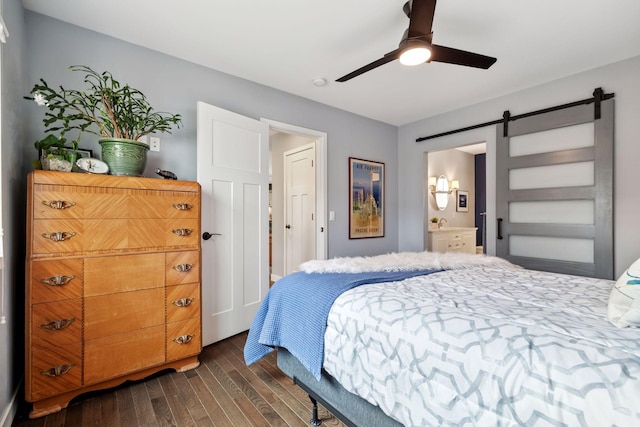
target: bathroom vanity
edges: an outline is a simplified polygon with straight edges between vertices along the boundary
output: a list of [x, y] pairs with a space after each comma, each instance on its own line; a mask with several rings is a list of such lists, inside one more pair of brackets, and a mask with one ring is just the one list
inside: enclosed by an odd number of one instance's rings
[[436, 229], [430, 229], [428, 232], [428, 250], [434, 252], [458, 252], [476, 254], [476, 227], [443, 227]]

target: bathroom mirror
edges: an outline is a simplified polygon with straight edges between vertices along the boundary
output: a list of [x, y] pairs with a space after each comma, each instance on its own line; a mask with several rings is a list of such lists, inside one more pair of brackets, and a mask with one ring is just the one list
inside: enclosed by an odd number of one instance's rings
[[434, 195], [435, 196], [436, 204], [441, 211], [445, 210], [448, 204], [449, 193], [449, 185], [448, 181], [444, 175], [440, 175], [437, 180], [436, 185], [436, 189]]

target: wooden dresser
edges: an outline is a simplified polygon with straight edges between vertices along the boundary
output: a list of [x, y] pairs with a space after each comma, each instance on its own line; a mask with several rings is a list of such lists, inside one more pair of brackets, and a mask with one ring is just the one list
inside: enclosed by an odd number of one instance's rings
[[26, 287], [26, 400], [34, 403], [30, 417], [42, 416], [65, 408], [72, 398], [84, 392], [111, 387], [131, 379], [138, 379], [167, 368], [183, 371], [199, 366], [198, 355], [201, 351], [200, 186], [195, 182], [46, 171], [33, 171], [28, 178]]

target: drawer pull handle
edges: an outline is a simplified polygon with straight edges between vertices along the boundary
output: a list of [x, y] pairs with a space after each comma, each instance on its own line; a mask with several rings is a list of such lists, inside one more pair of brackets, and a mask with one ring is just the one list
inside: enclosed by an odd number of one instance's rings
[[62, 365], [54, 367], [51, 367], [51, 368], [47, 370], [41, 371], [41, 374], [46, 376], [53, 377], [58, 377], [64, 375], [70, 371], [75, 365], [73, 364], [69, 364], [67, 365]]
[[173, 204], [173, 207], [178, 210], [184, 211], [192, 209], [194, 206], [190, 204], [184, 203], [176, 203], [178, 204]]
[[49, 201], [42, 201], [43, 204], [53, 209], [62, 210], [75, 206], [77, 204], [74, 202], [70, 202], [62, 200], [53, 200]]
[[58, 242], [59, 241], [63, 241], [67, 240], [76, 235], [76, 233], [74, 232], [53, 232], [51, 233], [43, 233], [42, 236], [50, 240]]
[[182, 345], [187, 344], [193, 339], [195, 335], [191, 334], [186, 334], [188, 335], [183, 335], [176, 338], [173, 338], [173, 342], [177, 343]]
[[173, 266], [172, 269], [179, 272], [187, 272], [191, 271], [194, 266], [194, 264], [179, 264]]
[[172, 302], [173, 305], [177, 307], [187, 307], [191, 305], [191, 303], [196, 299], [194, 298], [181, 298], [183, 299], [179, 299]]
[[72, 280], [75, 278], [75, 274], [70, 276], [54, 276], [47, 278], [45, 278], [41, 279], [41, 282], [48, 285], [53, 286], [63, 286], [67, 284]]
[[69, 319], [63, 319], [52, 321], [48, 323], [44, 324], [41, 325], [41, 328], [51, 331], [59, 331], [64, 329], [71, 325], [75, 320], [75, 318], [71, 318]]
[[180, 228], [178, 229], [173, 229], [172, 232], [177, 235], [180, 236], [188, 236], [195, 230], [191, 229], [184, 228]]

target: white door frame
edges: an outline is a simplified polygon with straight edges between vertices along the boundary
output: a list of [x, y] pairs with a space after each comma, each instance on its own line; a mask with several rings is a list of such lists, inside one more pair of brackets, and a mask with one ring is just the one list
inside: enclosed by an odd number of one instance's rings
[[482, 142], [486, 143], [486, 222], [485, 235], [487, 246], [487, 255], [496, 255], [496, 179], [495, 175], [496, 165], [496, 130], [494, 126], [489, 126], [443, 137], [435, 139], [428, 149], [423, 150], [423, 165], [422, 169], [423, 175], [423, 213], [424, 221], [423, 228], [424, 238], [423, 245], [425, 251], [427, 249], [428, 215], [427, 198], [432, 196], [427, 183], [429, 174], [428, 167], [428, 154], [431, 152], [453, 149]]
[[315, 139], [316, 145], [315, 159], [316, 161], [316, 213], [317, 217], [316, 230], [316, 253], [317, 259], [326, 259], [328, 255], [328, 238], [326, 218], [327, 206], [327, 133], [284, 123], [264, 118], [260, 119], [269, 125], [270, 131], [283, 132], [302, 135]]

